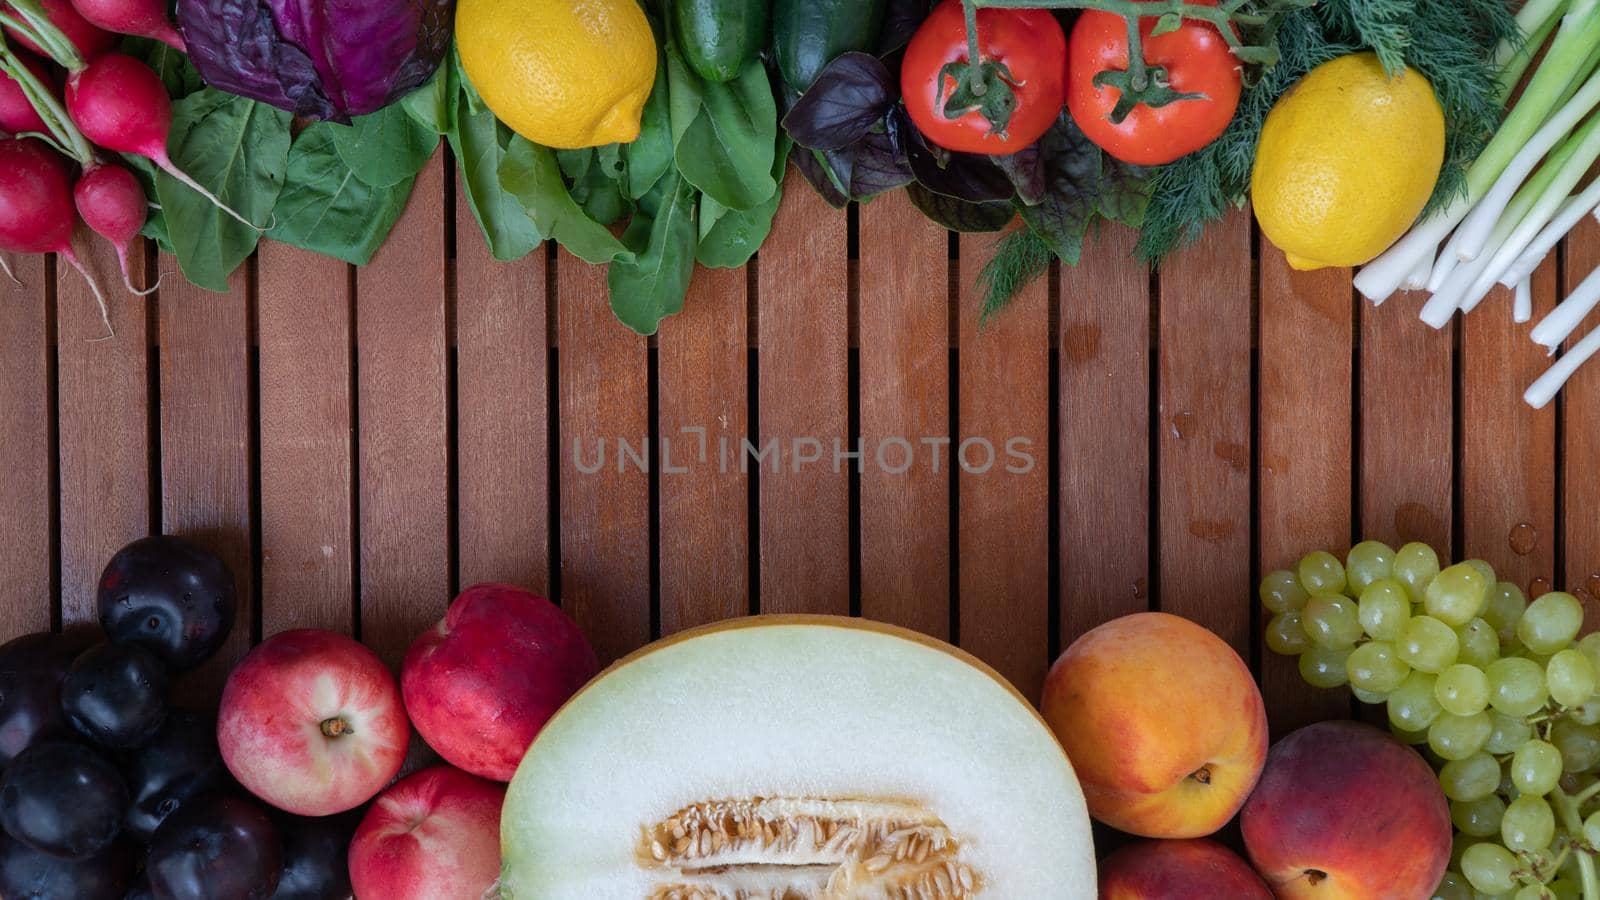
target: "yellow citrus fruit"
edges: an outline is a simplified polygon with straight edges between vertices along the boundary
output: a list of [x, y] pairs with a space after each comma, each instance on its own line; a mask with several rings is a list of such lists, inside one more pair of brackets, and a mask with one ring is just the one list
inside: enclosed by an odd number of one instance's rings
[[1356, 53], [1327, 62], [1310, 72], [1277, 102], [1263, 126], [1252, 176], [1252, 203], [1263, 234], [1284, 252], [1295, 269], [1355, 266], [1372, 260], [1402, 236], [1417, 218], [1434, 190], [1443, 161], [1445, 138], [1444, 114], [1428, 80], [1414, 69], [1390, 79], [1373, 53]]
[[490, 110], [517, 133], [538, 144], [567, 150], [635, 140], [639, 134], [642, 111], [654, 84], [657, 62], [656, 42], [649, 23], [636, 0], [458, 0], [455, 37], [466, 74]]

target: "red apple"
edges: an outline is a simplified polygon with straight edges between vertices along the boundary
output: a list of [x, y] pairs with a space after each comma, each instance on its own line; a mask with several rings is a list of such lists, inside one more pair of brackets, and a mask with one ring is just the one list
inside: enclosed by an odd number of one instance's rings
[[1431, 768], [1419, 754], [1374, 727], [1354, 722], [1323, 722], [1294, 731], [1271, 748], [1262, 777], [1243, 810], [1240, 824], [1249, 857], [1280, 898], [1321, 898], [1427, 897], [1440, 880], [1450, 858], [1452, 829], [1447, 802]]
[[1272, 900], [1272, 892], [1256, 873], [1237, 855], [1219, 843], [1203, 839], [1141, 841], [1124, 847], [1104, 859], [1099, 868], [1099, 900], [1168, 900], [1181, 897], [1187, 900]]
[[395, 777], [406, 756], [410, 735], [401, 697], [392, 673], [372, 651], [347, 637], [327, 631], [299, 630], [281, 633], [253, 649], [230, 674], [223, 691], [218, 718], [218, 743], [225, 765], [243, 786], [274, 807], [303, 816], [323, 816], [349, 810], [367, 801]]
[[417, 639], [404, 660], [401, 681], [406, 708], [423, 739], [449, 762], [470, 773], [499, 781], [509, 781], [535, 737], [558, 708], [598, 672], [596, 655], [572, 619], [550, 602], [521, 588], [492, 584], [473, 587], [460, 594], [437, 626]]
[[478, 900], [498, 878], [501, 864], [499, 822], [506, 788], [443, 764], [411, 775], [383, 793], [369, 810], [355, 833], [348, 854], [354, 896], [406, 900]]

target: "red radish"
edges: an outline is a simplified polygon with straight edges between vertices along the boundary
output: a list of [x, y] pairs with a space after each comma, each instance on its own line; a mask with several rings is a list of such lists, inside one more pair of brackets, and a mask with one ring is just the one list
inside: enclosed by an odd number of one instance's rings
[[71, 0], [72, 5], [83, 18], [94, 25], [115, 33], [151, 38], [162, 42], [181, 52], [186, 52], [184, 41], [167, 17], [168, 4], [160, 0]]
[[171, 102], [160, 78], [149, 66], [137, 59], [120, 53], [107, 53], [94, 60], [83, 71], [72, 74], [67, 81], [65, 100], [68, 115], [89, 141], [109, 151], [139, 155], [148, 158], [174, 178], [208, 199], [219, 209], [256, 231], [262, 231], [173, 164], [168, 155], [167, 140], [172, 120]]
[[[74, 8], [70, 0], [37, 0], [46, 18], [64, 34], [87, 62], [112, 49], [118, 41], [118, 37], [91, 24]], [[7, 33], [20, 45], [42, 56], [50, 55], [32, 41], [8, 28]], [[5, 9], [15, 15], [8, 4]]]
[[54, 253], [74, 267], [88, 282], [96, 297], [107, 331], [111, 330], [108, 310], [99, 286], [74, 253], [71, 238], [76, 222], [67, 161], [36, 140], [13, 138], [0, 140], [0, 250], [16, 253]]
[[111, 242], [116, 249], [125, 285], [132, 294], [143, 296], [155, 291], [155, 287], [141, 291], [133, 286], [129, 271], [128, 250], [147, 219], [148, 203], [143, 190], [133, 175], [125, 168], [111, 164], [99, 164], [86, 171], [74, 187], [74, 198], [78, 214], [90, 228]]
[[[44, 121], [28, 99], [20, 85], [7, 75], [0, 71], [0, 130], [12, 134], [34, 132], [48, 134], [49, 130]], [[51, 80], [43, 64], [35, 57], [29, 54], [17, 53], [16, 58], [43, 83], [49, 87]]]

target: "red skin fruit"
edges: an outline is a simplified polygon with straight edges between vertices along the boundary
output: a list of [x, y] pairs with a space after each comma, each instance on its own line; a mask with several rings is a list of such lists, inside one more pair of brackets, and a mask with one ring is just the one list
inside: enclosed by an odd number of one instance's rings
[[241, 785], [269, 804], [299, 816], [324, 816], [355, 808], [373, 797], [398, 774], [406, 756], [410, 732], [393, 674], [372, 651], [343, 635], [310, 629], [279, 633], [252, 650], [229, 675], [218, 712], [218, 744], [225, 764]]
[[[49, 21], [62, 31], [87, 62], [112, 49], [118, 42], [117, 36], [90, 23], [76, 10], [70, 0], [40, 0], [40, 5]], [[32, 42], [7, 29], [7, 38], [43, 57], [48, 55]]]
[[384, 792], [369, 810], [354, 835], [349, 852], [349, 868], [355, 896], [395, 900], [473, 900], [480, 897], [499, 877], [501, 860], [499, 820], [505, 795], [504, 786], [440, 765], [411, 775]]
[[[0, 72], [0, 130], [13, 135], [32, 132], [49, 133], [45, 123], [15, 80]], [[48, 87], [54, 87], [53, 80], [43, 63], [36, 56], [18, 51], [17, 56], [26, 68]]]
[[113, 164], [101, 164], [85, 172], [74, 187], [74, 200], [78, 213], [89, 227], [112, 243], [116, 249], [125, 277], [128, 269], [127, 254], [130, 245], [143, 226], [147, 217], [148, 203], [141, 187], [129, 170]]
[[1102, 861], [1099, 868], [1099, 900], [1164, 900], [1181, 897], [1187, 900], [1272, 900], [1273, 895], [1265, 883], [1239, 856], [1222, 845], [1206, 839], [1142, 841], [1123, 847]]
[[108, 53], [99, 57], [82, 71], [68, 78], [65, 95], [65, 105], [69, 116], [89, 141], [109, 151], [134, 154], [150, 158], [165, 168], [170, 166], [165, 146], [172, 119], [171, 101], [158, 75], [144, 63], [132, 57], [116, 53]]
[[499, 781], [509, 781], [530, 745], [551, 715], [599, 671], [595, 653], [571, 618], [550, 602], [518, 587], [489, 584], [469, 588], [453, 602], [444, 620], [413, 643], [402, 666], [401, 685], [408, 713], [421, 736], [448, 761], [472, 774]]
[[1293, 732], [1271, 748], [1262, 777], [1242, 811], [1241, 828], [1250, 859], [1280, 897], [1427, 897], [1442, 877], [1450, 858], [1452, 829], [1447, 803], [1431, 767], [1418, 753], [1369, 725], [1345, 721], [1318, 723]]
[[187, 52], [184, 42], [167, 16], [167, 4], [161, 0], [71, 0], [72, 5], [83, 18], [93, 25], [117, 34], [140, 36], [158, 40], [181, 52]]
[[71, 237], [76, 221], [67, 161], [40, 141], [16, 138], [0, 140], [0, 250], [16, 253], [71, 253]]

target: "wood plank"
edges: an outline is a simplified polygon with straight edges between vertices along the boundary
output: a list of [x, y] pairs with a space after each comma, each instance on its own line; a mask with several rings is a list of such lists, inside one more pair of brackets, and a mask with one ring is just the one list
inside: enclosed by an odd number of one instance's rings
[[46, 256], [0, 253], [16, 280], [0, 276], [0, 474], [0, 546], [7, 548], [0, 556], [0, 640], [50, 628], [55, 591], [51, 547], [55, 503], [51, 433], [53, 416], [51, 327]]
[[[60, 500], [61, 605], [65, 624], [95, 621], [95, 594], [99, 576], [112, 555], [125, 544], [148, 535], [152, 528], [151, 418], [150, 375], [152, 342], [147, 326], [151, 301], [116, 290], [120, 277], [114, 252], [107, 243], [80, 230], [75, 242], [80, 256], [106, 292], [115, 337], [108, 339], [93, 295], [79, 274], [66, 265], [56, 267]], [[135, 283], [144, 281], [143, 263], [136, 262]]]
[[1360, 407], [1361, 412], [1360, 485], [1361, 534], [1365, 538], [1381, 540], [1397, 548], [1412, 540], [1429, 543], [1444, 560], [1452, 547], [1452, 483], [1454, 475], [1453, 394], [1454, 323], [1441, 332], [1431, 329], [1416, 318], [1424, 298], [1418, 294], [1398, 294], [1379, 307], [1361, 302]]
[[747, 312], [746, 269], [696, 269], [683, 312], [663, 323], [659, 339], [659, 433], [660, 622], [663, 635], [749, 612], [749, 509], [748, 476], [740, 471], [741, 441], [748, 435]]
[[904, 626], [938, 637], [949, 636], [951, 571], [950, 448], [933, 442], [950, 437], [949, 371], [950, 321], [947, 234], [923, 216], [900, 191], [860, 207], [859, 323], [860, 339], [860, 415], [864, 471], [861, 477], [861, 609], [863, 616]]
[[[219, 696], [228, 671], [250, 646], [254, 614], [251, 509], [250, 311], [248, 273], [243, 265], [229, 279], [230, 293], [223, 295], [204, 291], [177, 277], [163, 285], [157, 310], [159, 323], [161, 504], [163, 532], [189, 538], [220, 556], [233, 572], [236, 591], [235, 622], [227, 639], [214, 658], [186, 677], [179, 692], [191, 703], [211, 703]], [[162, 268], [177, 269], [176, 259], [162, 256]]]
[[450, 537], [448, 492], [445, 216], [454, 214], [446, 207], [442, 152], [420, 172], [407, 208], [387, 243], [357, 276], [356, 312], [359, 505], [359, 627], [362, 640], [391, 665], [398, 665], [410, 643], [442, 616], [450, 600]]
[[963, 647], [994, 667], [1027, 697], [1038, 699], [1049, 660], [1049, 568], [1050, 326], [1048, 281], [1038, 279], [986, 326], [979, 323], [984, 298], [975, 276], [993, 255], [994, 238], [963, 236], [959, 243], [960, 300], [958, 313], [959, 365], [958, 383], [960, 440], [954, 449], [957, 468], [960, 636]]
[[546, 255], [542, 247], [516, 263], [497, 263], [490, 254], [462, 191], [457, 199], [456, 322], [458, 530], [460, 585], [492, 581], [516, 584], [547, 595], [551, 587], [548, 348]]
[[[1262, 247], [1259, 280], [1259, 442], [1258, 495], [1260, 576], [1278, 567], [1293, 570], [1300, 557], [1313, 549], [1326, 549], [1342, 558], [1352, 540], [1352, 344], [1354, 332], [1351, 272], [1347, 268], [1297, 272], [1290, 269], [1281, 250]], [[1347, 715], [1350, 703], [1348, 689], [1322, 690], [1309, 686], [1298, 672], [1295, 658], [1277, 655], [1260, 644], [1260, 678], [1274, 734], [1285, 734], [1310, 722]]]
[[[1533, 323], [1517, 325], [1511, 321], [1512, 291], [1498, 287], [1473, 314], [1463, 318], [1460, 478], [1461, 482], [1463, 543], [1466, 556], [1486, 559], [1503, 579], [1526, 587], [1536, 576], [1551, 580], [1555, 574], [1555, 404], [1536, 412], [1521, 400], [1524, 390], [1549, 366], [1545, 351], [1528, 338]], [[1555, 306], [1557, 263], [1552, 256], [1533, 275], [1535, 320]]]
[[792, 462], [759, 473], [760, 604], [763, 612], [847, 614], [850, 610], [850, 552], [849, 463], [833, 464], [834, 448], [847, 448], [849, 437], [849, 298], [846, 213], [829, 207], [796, 171], [791, 170], [773, 230], [758, 259], [758, 338], [759, 446], [775, 438], [781, 448], [793, 448], [797, 439], [812, 438], [822, 446], [823, 459], [796, 467]]
[[1161, 610], [1187, 617], [1217, 632], [1248, 660], [1253, 639], [1247, 598], [1252, 597], [1250, 568], [1251, 350], [1250, 218], [1247, 211], [1234, 211], [1207, 229], [1199, 244], [1175, 254], [1161, 269], [1159, 395], [1156, 426], [1159, 450], [1159, 601]]
[[[1594, 512], [1600, 509], [1600, 442], [1594, 438], [1600, 434], [1600, 362], [1592, 361], [1580, 369], [1567, 384], [1560, 401], [1563, 412], [1563, 440], [1559, 448], [1562, 471], [1562, 499], [1564, 514], [1561, 524], [1564, 562], [1564, 585], [1570, 590], [1583, 589], [1589, 596], [1591, 622], [1600, 611], [1595, 605], [1600, 595], [1600, 516]], [[1587, 217], [1566, 243], [1564, 296], [1600, 266], [1600, 224]], [[1600, 326], [1600, 312], [1593, 313], [1574, 335], [1574, 342]]]
[[1150, 371], [1151, 317], [1149, 268], [1132, 255], [1138, 234], [1131, 229], [1107, 227], [1087, 241], [1079, 266], [1060, 267], [1058, 458], [1060, 493], [1061, 647], [1102, 622], [1149, 608]]
[[259, 369], [262, 635], [268, 636], [292, 628], [315, 627], [351, 634], [355, 622], [351, 354], [350, 268], [343, 262], [270, 241], [260, 248], [257, 265]]
[[[560, 485], [561, 599], [607, 665], [651, 639], [651, 584], [649, 460], [649, 358], [647, 341], [619, 324], [609, 310], [604, 268], [585, 265], [563, 251], [557, 258], [561, 467]], [[625, 441], [645, 462], [628, 457], [620, 443]]]

